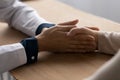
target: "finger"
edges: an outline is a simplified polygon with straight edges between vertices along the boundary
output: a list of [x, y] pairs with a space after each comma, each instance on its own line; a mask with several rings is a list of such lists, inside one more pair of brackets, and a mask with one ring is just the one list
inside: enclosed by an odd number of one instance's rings
[[[97, 46], [96, 47], [96, 43], [95, 40], [93, 36], [89, 36], [92, 38], [88, 39], [90, 38], [86, 39], [88, 38], [82, 39], [81, 39], [78, 41], [71, 41], [71, 43], [69, 43], [69, 48], [74, 49], [80, 49], [89, 50], [93, 50], [94, 49], [95, 50]], [[82, 37], [84, 37], [83, 35]], [[87, 37], [86, 35], [85, 37]]]
[[93, 36], [84, 34], [80, 34], [72, 37], [73, 40], [82, 41], [89, 41], [87, 42], [91, 41], [95, 41], [95, 38]]
[[71, 43], [71, 45], [82, 46], [96, 46], [96, 43], [94, 42], [88, 42], [84, 41], [84, 42], [77, 43], [73, 42], [75, 43]]
[[68, 50], [71, 51], [69, 50], [74, 51], [76, 52], [77, 51], [83, 51], [87, 52], [88, 51], [92, 51], [96, 50], [95, 46], [89, 45], [74, 45], [70, 46]]
[[68, 47], [71, 48], [75, 48], [78, 49], [76, 48], [80, 49], [88, 48], [92, 49], [90, 48], [95, 48], [96, 47], [96, 43], [94, 42], [90, 42], [92, 43], [84, 42], [86, 43], [76, 44], [72, 44]]
[[79, 52], [77, 53], [82, 52], [94, 52], [96, 50], [90, 49], [67, 49], [66, 52]]
[[57, 24], [59, 25], [75, 25], [80, 21], [77, 19], [75, 20], [62, 23]]
[[74, 28], [69, 31], [67, 35], [68, 36], [72, 37], [77, 35], [80, 34], [85, 34], [94, 35], [94, 31], [90, 29], [85, 27], [80, 27], [82, 28]]
[[[77, 35], [77, 37], [76, 35], [74, 39], [74, 37], [68, 39], [70, 40], [68, 42], [71, 46], [71, 44], [74, 45], [90, 45], [96, 42], [94, 37], [90, 35]], [[79, 38], [79, 36], [80, 36], [80, 37]]]
[[97, 27], [86, 27], [93, 30], [99, 31], [99, 28]]

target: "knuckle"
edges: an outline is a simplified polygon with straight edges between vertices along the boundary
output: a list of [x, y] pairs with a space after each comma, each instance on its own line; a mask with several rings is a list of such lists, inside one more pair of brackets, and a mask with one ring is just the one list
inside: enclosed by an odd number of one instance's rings
[[60, 27], [58, 26], [57, 24], [55, 27], [56, 29]]
[[90, 35], [89, 34], [87, 39], [90, 41], [95, 41], [95, 38], [92, 36]]
[[72, 28], [74, 29], [71, 29], [71, 33], [75, 33], [77, 29], [76, 28]]
[[81, 27], [80, 29], [81, 31], [85, 31], [87, 29], [85, 27]]

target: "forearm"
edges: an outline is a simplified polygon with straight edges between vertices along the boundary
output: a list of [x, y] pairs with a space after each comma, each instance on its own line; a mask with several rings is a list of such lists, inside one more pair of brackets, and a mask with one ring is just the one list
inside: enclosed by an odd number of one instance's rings
[[3, 21], [8, 23], [9, 25], [10, 26], [11, 26], [17, 29], [18, 30], [23, 31], [21, 32], [25, 33], [30, 36], [35, 36], [36, 34], [36, 32], [38, 28], [41, 24], [48, 23], [49, 25], [49, 22], [48, 22], [38, 15], [38, 14], [34, 9], [23, 3], [17, 0], [1, 0], [0, 5], [0, 13], [3, 13], [1, 14], [0, 15], [0, 21]]
[[15, 12], [14, 11], [14, 15], [12, 17], [10, 24], [12, 26], [18, 30], [23, 31], [21, 32], [25, 33], [30, 36], [35, 36], [36, 35], [36, 31], [39, 25], [43, 24], [44, 23], [50, 23], [48, 22], [38, 15], [38, 14], [35, 10], [28, 6], [23, 3], [22, 3], [18, 1], [16, 1], [15, 5], [17, 6], [13, 7]]
[[19, 43], [17, 43], [6, 45], [0, 46], [0, 64], [1, 62], [0, 67], [0, 74], [7, 71], [11, 70], [17, 67], [22, 65], [27, 64], [35, 63], [37, 61], [38, 53], [38, 42], [36, 38], [32, 37], [31, 38], [27, 38], [23, 40]]
[[19, 43], [14, 43], [16, 44], [12, 44], [0, 46], [0, 73], [2, 73], [15, 68], [24, 64], [27, 62], [26, 53], [24, 47]]
[[120, 33], [114, 32], [100, 32], [98, 35], [98, 48], [99, 52], [110, 53], [110, 54], [114, 54], [119, 50], [120, 46], [120, 41], [119, 43], [120, 39]]

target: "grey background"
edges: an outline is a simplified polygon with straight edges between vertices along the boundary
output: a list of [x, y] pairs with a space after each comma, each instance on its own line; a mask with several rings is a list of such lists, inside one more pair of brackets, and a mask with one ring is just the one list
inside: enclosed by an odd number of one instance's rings
[[58, 0], [60, 1], [70, 5], [76, 8], [84, 11], [87, 12], [91, 13], [98, 16], [104, 17], [111, 20], [118, 22], [120, 22], [120, 0]]

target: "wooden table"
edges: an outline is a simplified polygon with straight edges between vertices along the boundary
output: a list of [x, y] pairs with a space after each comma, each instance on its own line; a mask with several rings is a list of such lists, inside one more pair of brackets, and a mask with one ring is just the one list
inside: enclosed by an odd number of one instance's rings
[[[94, 72], [104, 63], [109, 59], [110, 59], [111, 56], [103, 54], [97, 53], [85, 53], [87, 54], [79, 53], [62, 53], [56, 54], [58, 53], [53, 54], [46, 52], [41, 52], [39, 56], [39, 60], [37, 63], [29, 65], [25, 65], [16, 69], [15, 69], [12, 71], [11, 72], [16, 79], [19, 80], [81, 80], [89, 76]], [[120, 30], [120, 24], [107, 20], [103, 18], [97, 17], [93, 15], [83, 12], [73, 8], [72, 7], [55, 0], [37, 0], [35, 1], [25, 2], [34, 8], [39, 12], [41, 16], [45, 18], [45, 19], [54, 23], [58, 23], [60, 22], [67, 21], [75, 19], [79, 19], [80, 21], [81, 22], [77, 25], [80, 26], [98, 26], [101, 30], [106, 31], [115, 31], [119, 32]], [[22, 39], [26, 37], [28, 37], [27, 36], [20, 32], [8, 27], [9, 26], [1, 22], [0, 27], [0, 37], [1, 41], [0, 45], [13, 43], [18, 42]]]

